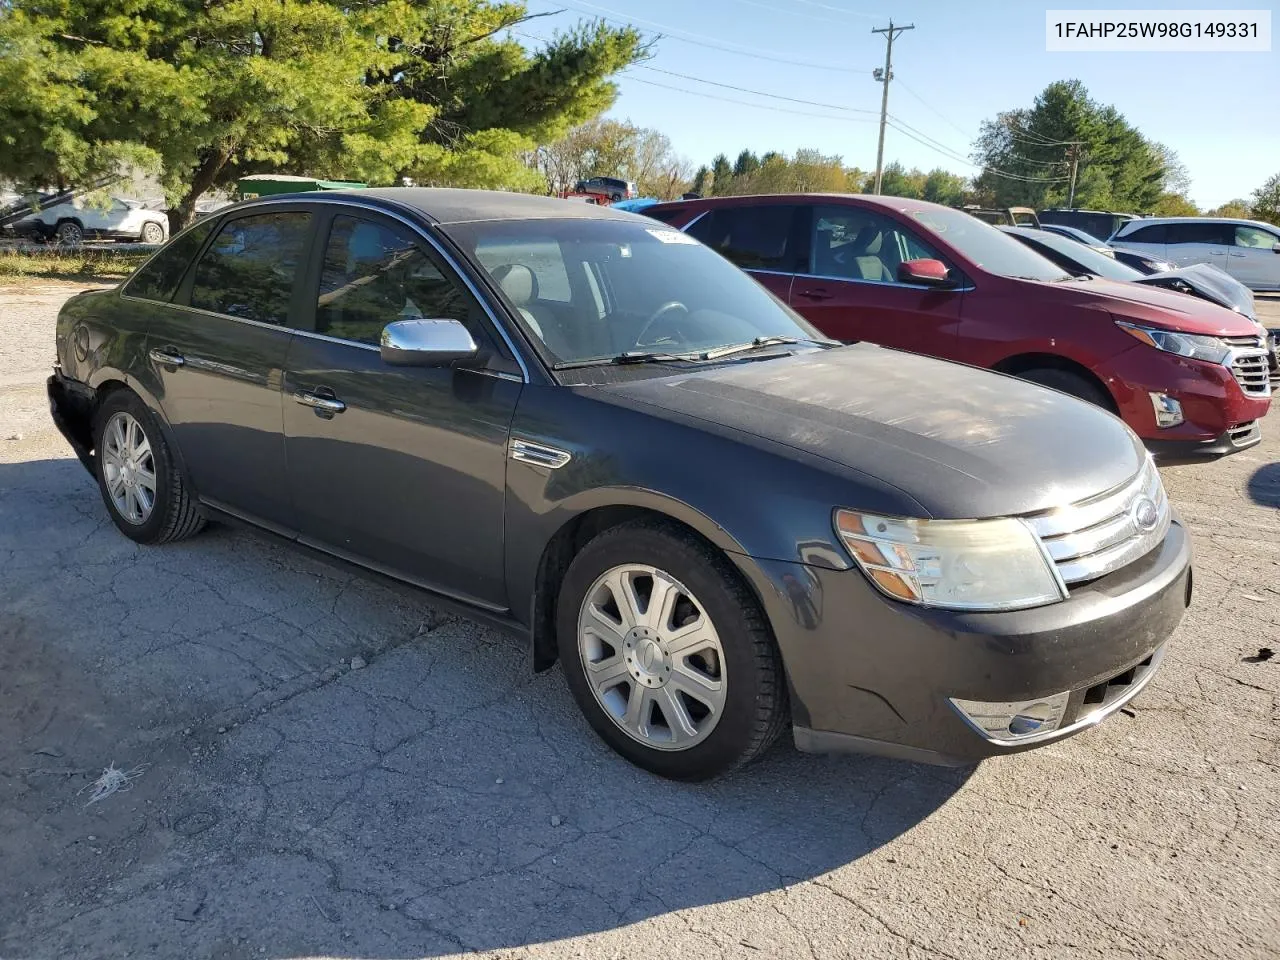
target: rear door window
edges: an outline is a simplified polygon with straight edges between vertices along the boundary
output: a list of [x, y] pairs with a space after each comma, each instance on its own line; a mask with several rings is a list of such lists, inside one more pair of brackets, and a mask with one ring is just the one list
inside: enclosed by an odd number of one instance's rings
[[1212, 244], [1229, 245], [1232, 241], [1231, 225], [1208, 222], [1184, 222], [1168, 224], [1165, 242], [1169, 244]]
[[182, 234], [160, 251], [130, 278], [122, 291], [124, 295], [159, 302], [169, 302], [174, 296], [191, 261], [202, 247], [209, 234], [213, 224], [209, 222], [196, 226]]
[[239, 217], [225, 222], [195, 268], [190, 298], [190, 306], [224, 315], [275, 325], [285, 325], [288, 320], [290, 303], [310, 228], [311, 215], [303, 212], [283, 212]]
[[1167, 229], [1165, 224], [1152, 224], [1131, 229], [1116, 237], [1117, 240], [1130, 243], [1163, 244], [1167, 242], [1166, 237]]
[[797, 206], [789, 204], [722, 207], [714, 209], [688, 228], [687, 233], [722, 255], [741, 268], [793, 272], [799, 266], [795, 262], [795, 251], [791, 249], [793, 228]]

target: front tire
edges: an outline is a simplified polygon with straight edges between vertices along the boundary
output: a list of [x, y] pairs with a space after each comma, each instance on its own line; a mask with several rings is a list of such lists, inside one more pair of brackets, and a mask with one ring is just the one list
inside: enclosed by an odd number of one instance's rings
[[97, 475], [101, 494], [114, 523], [122, 533], [140, 544], [157, 544], [181, 540], [198, 533], [205, 525], [205, 518], [185, 484], [155, 417], [135, 394], [126, 390], [117, 390], [107, 396], [96, 413], [94, 427]]
[[1052, 368], [1037, 368], [1018, 374], [1020, 378], [1069, 394], [1099, 407], [1114, 412], [1114, 405], [1106, 391], [1093, 382], [1078, 374], [1069, 371]]
[[660, 776], [689, 781], [709, 780], [760, 757], [779, 736], [789, 718], [785, 675], [776, 644], [760, 606], [725, 557], [687, 531], [661, 522], [637, 521], [607, 530], [588, 543], [570, 564], [558, 598], [557, 619], [560, 658], [570, 690], [589, 723], [614, 750], [633, 763]]

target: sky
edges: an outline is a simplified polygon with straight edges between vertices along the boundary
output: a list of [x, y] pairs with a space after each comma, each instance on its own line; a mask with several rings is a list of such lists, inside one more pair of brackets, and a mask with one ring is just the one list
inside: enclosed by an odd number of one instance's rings
[[[1256, 53], [1046, 53], [1045, 9], [1094, 9], [1096, 2], [1050, 3], [924, 0], [527, 0], [529, 12], [564, 11], [517, 27], [527, 46], [579, 21], [602, 17], [616, 23], [632, 22], [648, 35], [659, 35], [653, 58], [618, 77], [619, 99], [608, 115], [667, 133], [676, 151], [699, 166], [723, 151], [732, 160], [740, 150], [793, 152], [802, 147], [842, 156], [847, 165], [874, 170], [881, 88], [870, 72], [884, 63], [885, 41], [872, 28], [910, 23], [916, 28], [895, 39], [889, 110], [912, 134], [888, 129], [884, 159], [926, 169], [938, 166], [969, 176], [977, 170], [954, 156], [967, 158], [981, 121], [1009, 109], [1031, 106], [1034, 97], [1053, 80], [1079, 78], [1096, 101], [1113, 105], [1147, 137], [1173, 148], [1191, 173], [1191, 199], [1204, 209], [1247, 196], [1280, 168], [1280, 52]], [[1280, 28], [1274, 0], [1255, 0], [1143, 3], [1130, 0], [1109, 9], [1273, 9], [1273, 31]]]

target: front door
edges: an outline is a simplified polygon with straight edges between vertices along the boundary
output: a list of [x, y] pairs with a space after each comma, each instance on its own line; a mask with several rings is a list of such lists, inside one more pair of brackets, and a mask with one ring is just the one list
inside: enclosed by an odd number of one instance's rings
[[1232, 228], [1232, 245], [1229, 249], [1226, 265], [1227, 271], [1244, 285], [1253, 289], [1280, 289], [1280, 234], [1250, 225], [1237, 225]]
[[292, 334], [288, 328], [310, 231], [310, 215], [298, 207], [224, 219], [170, 305], [158, 310], [148, 332], [147, 349], [160, 383], [157, 399], [173, 431], [196, 490], [202, 500], [273, 528], [291, 529], [292, 515], [285, 479], [281, 391], [283, 366]]
[[963, 295], [958, 290], [931, 288], [899, 281], [898, 268], [905, 260], [945, 258], [892, 217], [860, 206], [839, 204], [817, 204], [810, 207], [808, 263], [805, 270], [794, 279], [790, 300], [791, 306], [828, 336], [845, 341], [866, 341], [928, 355], [947, 357], [953, 348]]
[[[303, 542], [455, 597], [502, 610], [506, 605], [503, 569], [505, 484], [508, 432], [523, 381], [501, 349], [480, 306], [451, 267], [424, 239], [404, 224], [363, 212], [334, 214], [312, 261], [311, 317], [292, 344], [286, 365], [284, 415], [288, 478]], [[383, 327], [394, 320], [413, 319], [457, 319], [468, 326], [487, 360], [475, 366], [407, 367], [385, 365], [377, 345]], [[326, 398], [330, 410], [309, 405], [311, 397]]]

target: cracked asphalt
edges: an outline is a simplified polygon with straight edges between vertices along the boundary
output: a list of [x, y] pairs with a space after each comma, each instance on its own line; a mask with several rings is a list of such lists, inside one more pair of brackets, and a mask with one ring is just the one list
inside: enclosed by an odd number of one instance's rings
[[[691, 786], [659, 781], [627, 765], [596, 740], [573, 706], [558, 670], [532, 676], [518, 641], [435, 611], [427, 600], [346, 575], [256, 534], [219, 526], [179, 546], [140, 549], [113, 529], [91, 481], [49, 422], [44, 394], [56, 309], [74, 287], [0, 288], [0, 958], [181, 956], [187, 958], [628, 957], [1008, 958], [1012, 957], [1273, 958], [1280, 954], [1280, 661], [1258, 653], [1280, 641], [1280, 420], [1259, 447], [1215, 465], [1164, 470], [1168, 490], [1196, 537], [1196, 597], [1159, 675], [1139, 700], [1094, 731], [1045, 749], [955, 772], [881, 759], [800, 756], [785, 742], [758, 764], [715, 785]], [[125, 788], [91, 805], [89, 786], [110, 765], [132, 776]], [[1280, 327], [1280, 300], [1266, 306]]]

